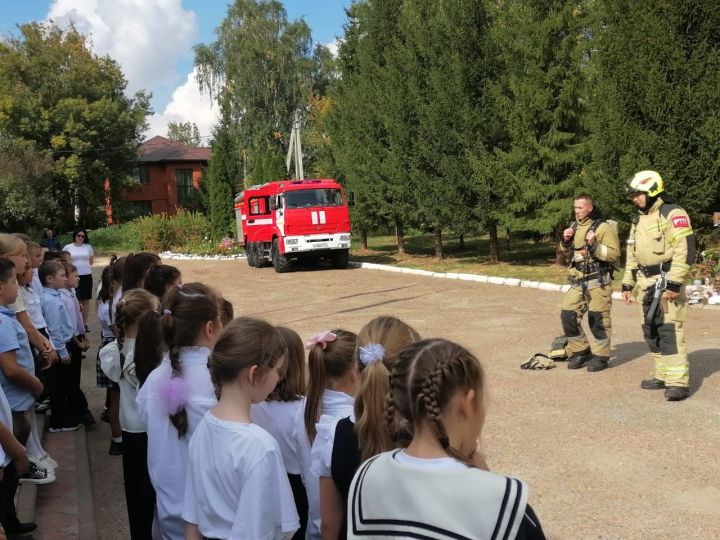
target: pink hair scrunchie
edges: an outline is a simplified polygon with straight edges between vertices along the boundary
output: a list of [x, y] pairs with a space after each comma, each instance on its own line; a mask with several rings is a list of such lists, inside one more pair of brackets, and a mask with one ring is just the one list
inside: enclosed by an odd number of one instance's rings
[[325, 331], [312, 337], [306, 342], [305, 347], [307, 349], [311, 349], [315, 346], [319, 344], [323, 350], [326, 348], [328, 342], [336, 341], [337, 335], [330, 331]]

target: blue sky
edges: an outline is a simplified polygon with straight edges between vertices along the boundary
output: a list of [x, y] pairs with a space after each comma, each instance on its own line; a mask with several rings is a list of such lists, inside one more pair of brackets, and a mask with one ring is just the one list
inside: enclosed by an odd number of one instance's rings
[[[168, 121], [195, 121], [198, 125], [203, 136], [209, 135], [214, 113], [208, 97], [199, 94], [191, 75], [193, 61], [192, 44], [213, 42], [214, 30], [224, 18], [229, 1], [225, 0], [0, 0], [0, 35], [16, 34], [16, 24], [46, 20], [50, 15], [62, 25], [73, 20], [80, 30], [92, 35], [93, 46], [98, 54], [109, 54], [119, 62], [123, 68], [131, 91], [143, 88], [153, 93], [152, 105], [156, 115], [149, 121], [151, 128], [147, 135], [163, 134]], [[314, 43], [329, 44], [342, 35], [346, 9], [353, 0], [283, 0], [290, 20], [304, 18], [311, 29]], [[135, 36], [135, 41], [126, 38], [129, 34]], [[157, 35], [162, 35], [163, 39], [158, 42]], [[145, 46], [134, 46], [134, 41]], [[168, 26], [173, 30], [167, 33]]]

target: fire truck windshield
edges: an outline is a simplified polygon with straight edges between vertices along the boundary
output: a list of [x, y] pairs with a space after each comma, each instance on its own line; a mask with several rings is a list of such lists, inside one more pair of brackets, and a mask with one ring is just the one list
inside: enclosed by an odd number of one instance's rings
[[285, 196], [285, 209], [302, 208], [320, 206], [326, 207], [331, 206], [343, 206], [342, 195], [340, 189], [307, 189], [305, 190], [300, 190], [286, 191]]

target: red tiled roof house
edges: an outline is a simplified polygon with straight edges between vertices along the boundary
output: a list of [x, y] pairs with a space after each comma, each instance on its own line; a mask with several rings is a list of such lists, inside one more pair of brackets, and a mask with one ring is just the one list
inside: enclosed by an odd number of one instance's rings
[[142, 143], [138, 150], [138, 160], [133, 170], [133, 177], [137, 184], [123, 191], [123, 199], [129, 208], [132, 217], [154, 213], [165, 213], [172, 215], [176, 213], [178, 207], [194, 207], [197, 201], [197, 195], [203, 170], [207, 165], [212, 149], [205, 147], [192, 147], [160, 136], [156, 136]]

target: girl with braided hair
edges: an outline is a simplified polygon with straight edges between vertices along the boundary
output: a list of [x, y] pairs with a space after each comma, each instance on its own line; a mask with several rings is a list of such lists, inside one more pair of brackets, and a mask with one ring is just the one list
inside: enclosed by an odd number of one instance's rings
[[318, 540], [321, 536], [320, 527], [321, 517], [320, 513], [319, 478], [312, 465], [312, 446], [316, 442], [317, 426], [352, 414], [355, 396], [359, 383], [359, 374], [355, 358], [357, 334], [346, 330], [336, 329], [323, 332], [312, 337], [306, 343], [306, 347], [309, 351], [308, 367], [309, 377], [305, 402], [296, 419], [294, 429], [294, 438], [297, 445], [302, 479], [308, 499], [308, 518], [306, 538]]
[[229, 323], [218, 340], [209, 359], [210, 372], [219, 395], [218, 404], [203, 416], [190, 442], [183, 517], [187, 522], [187, 538], [191, 540], [210, 538], [245, 540], [289, 540], [300, 526], [291, 488], [283, 463], [281, 447], [271, 434], [252, 422], [251, 406], [262, 403], [276, 387], [286, 368], [286, 343], [279, 331], [267, 322], [249, 317], [240, 317]]
[[314, 470], [319, 476], [321, 519], [321, 531], [324, 539], [346, 539], [347, 500], [351, 481], [357, 469], [364, 460], [395, 447], [385, 420], [385, 401], [390, 389], [389, 382], [390, 371], [397, 360], [401, 349], [420, 339], [419, 334], [406, 323], [392, 316], [379, 316], [368, 323], [359, 331], [355, 357], [355, 361], [361, 376], [360, 386], [354, 404], [354, 413], [343, 419], [334, 418], [325, 422], [321, 421], [317, 427], [318, 434], [312, 452]]
[[99, 351], [101, 367], [107, 377], [118, 384], [120, 389], [119, 416], [123, 442], [122, 455], [123, 473], [131, 539], [151, 539], [155, 502], [155, 492], [149, 478], [147, 463], [147, 434], [145, 425], [139, 413], [136, 398], [140, 383], [136, 366], [137, 345], [152, 339], [159, 340], [159, 336], [146, 336], [152, 327], [147, 323], [161, 307], [155, 296], [143, 289], [137, 289], [126, 292], [116, 305], [114, 319], [116, 339]]
[[[417, 341], [402, 351], [391, 372], [387, 422], [402, 448], [383, 453], [369, 459], [358, 470], [349, 489], [347, 537], [353, 539], [371, 535], [375, 538], [416, 537], [439, 539], [506, 539], [543, 540], [544, 534], [536, 516], [527, 503], [528, 489], [522, 481], [484, 470], [485, 463], [478, 450], [478, 442], [485, 418], [485, 375], [479, 360], [462, 346], [443, 339]], [[409, 439], [403, 435], [409, 431], [397, 429], [405, 423], [412, 427]]]
[[[148, 449], [147, 462], [150, 478], [156, 493], [157, 527], [163, 540], [179, 540], [185, 538], [185, 525], [182, 515], [188, 457], [188, 443], [195, 429], [206, 412], [218, 403], [208, 367], [208, 359], [222, 329], [221, 312], [222, 299], [210, 288], [200, 283], [191, 283], [168, 289], [163, 299], [163, 312], [157, 319], [162, 328], [162, 333], [167, 351], [159, 364], [148, 361], [137, 366], [141, 387], [137, 396], [138, 409], [148, 432]], [[157, 355], [150, 350], [144, 359], [149, 360]]]

